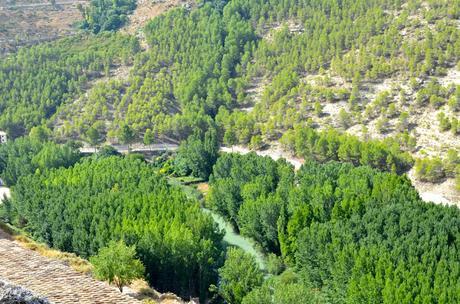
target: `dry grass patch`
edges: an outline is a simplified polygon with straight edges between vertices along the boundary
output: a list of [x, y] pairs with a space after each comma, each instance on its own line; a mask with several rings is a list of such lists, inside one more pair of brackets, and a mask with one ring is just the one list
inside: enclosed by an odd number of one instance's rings
[[24, 248], [34, 251], [43, 256], [49, 258], [63, 261], [76, 271], [80, 273], [86, 274], [91, 272], [92, 266], [88, 261], [79, 257], [73, 253], [62, 252], [54, 249], [52, 249], [45, 245], [36, 242], [26, 236], [22, 235], [14, 235], [13, 238], [18, 244]]
[[204, 195], [202, 196], [206, 196], [209, 191], [209, 184], [204, 182], [197, 184], [197, 186], [196, 186], [198, 191], [199, 191]]

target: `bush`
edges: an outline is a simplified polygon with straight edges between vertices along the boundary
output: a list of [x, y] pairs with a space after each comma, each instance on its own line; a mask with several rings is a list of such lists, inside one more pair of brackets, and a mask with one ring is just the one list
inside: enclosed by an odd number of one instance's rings
[[269, 253], [267, 257], [267, 272], [273, 275], [277, 275], [284, 271], [285, 267], [284, 263], [281, 257], [278, 256], [272, 253]]
[[441, 159], [437, 158], [427, 158], [425, 159], [417, 159], [415, 163], [415, 172], [417, 177], [421, 180], [435, 183], [440, 181], [441, 179], [445, 177], [445, 171]]

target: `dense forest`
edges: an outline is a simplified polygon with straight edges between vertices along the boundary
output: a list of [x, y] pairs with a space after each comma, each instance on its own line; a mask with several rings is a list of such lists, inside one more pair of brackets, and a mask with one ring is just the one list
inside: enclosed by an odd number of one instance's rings
[[134, 10], [136, 6], [136, 0], [91, 0], [90, 5], [84, 8], [80, 5], [79, 8], [83, 15], [84, 19], [80, 26], [84, 29], [90, 30], [94, 33], [98, 33], [104, 31], [110, 31], [117, 30], [126, 23], [128, 14]]
[[[460, 303], [460, 210], [423, 202], [406, 174], [411, 168], [420, 182], [438, 183], [454, 177], [460, 192], [460, 160], [458, 140], [460, 133], [460, 86], [448, 79], [458, 77], [460, 54], [460, 1], [420, 0], [268, 0], [196, 1], [193, 5], [174, 8], [151, 20], [136, 37], [119, 32], [138, 3], [134, 0], [91, 0], [88, 6], [79, 8], [82, 14], [81, 32], [75, 36], [22, 49], [0, 60], [0, 129], [7, 132], [9, 141], [0, 145], [0, 177], [12, 190], [13, 196], [0, 205], [0, 220], [13, 224], [31, 237], [54, 248], [98, 261], [97, 255], [116, 243], [141, 262], [148, 282], [161, 292], [171, 291], [185, 298], [197, 296], [212, 303], [246, 304], [331, 303]], [[267, 269], [261, 270], [251, 254], [227, 245], [214, 219], [199, 207], [205, 207], [222, 216], [240, 234], [253, 240], [266, 257]], [[298, 171], [286, 161], [250, 154], [218, 153], [221, 146], [243, 145], [257, 151], [278, 143], [283, 150], [306, 161]], [[129, 153], [132, 144], [141, 142], [148, 146], [159, 142], [178, 143], [178, 150], [145, 161], [142, 155]], [[204, 181], [205, 199], [199, 202], [171, 180]], [[95, 148], [92, 156], [84, 156], [78, 151], [83, 141]], [[127, 145], [128, 155], [122, 156], [106, 142]]]
[[[323, 130], [332, 127], [362, 135], [363, 139], [389, 137], [395, 139], [374, 144], [387, 156], [397, 141], [403, 150], [418, 157], [423, 154], [423, 144], [418, 143], [419, 136], [426, 133], [418, 117], [429, 109], [435, 113], [440, 130], [449, 134], [449, 147], [454, 149], [458, 134], [459, 89], [454, 83], [446, 84], [439, 80], [450, 71], [457, 68], [460, 50], [459, 31], [455, 21], [460, 13], [459, 1], [287, 1], [200, 1], [194, 8], [175, 8], [151, 20], [143, 30], [147, 47], [141, 53], [137, 40], [111, 33], [124, 24], [137, 3], [131, 0], [91, 0], [89, 7], [81, 8], [84, 18], [83, 27], [99, 36], [82, 36], [23, 50], [10, 56], [0, 68], [0, 80], [3, 90], [0, 126], [14, 137], [24, 134], [33, 126], [47, 124], [54, 129], [54, 135], [64, 141], [69, 137], [88, 140], [88, 132], [100, 134], [100, 140], [119, 141], [123, 125], [130, 125], [135, 140], [140, 141], [147, 136], [155, 140], [184, 140], [195, 132], [205, 132], [217, 124], [219, 138], [225, 145], [244, 144], [257, 149], [280, 139], [286, 131], [307, 128]], [[120, 65], [129, 68], [131, 72], [122, 79], [88, 83], [88, 79], [110, 74], [110, 70]], [[392, 159], [376, 167], [394, 167], [399, 172], [410, 167], [408, 159], [400, 160], [393, 152]], [[368, 93], [382, 80], [390, 80], [399, 83]], [[447, 148], [432, 151], [443, 162], [447, 156]], [[421, 173], [419, 179], [433, 181], [443, 180], [428, 178]], [[452, 176], [444, 165], [444, 176]], [[25, 111], [26, 105], [32, 105], [32, 111]], [[31, 87], [32, 80], [41, 84]], [[335, 115], [331, 109], [339, 109]]]
[[108, 74], [111, 65], [123, 60], [128, 62], [139, 48], [137, 40], [134, 38], [117, 34], [102, 34], [98, 36], [89, 36], [81, 35], [35, 46], [30, 48], [22, 48], [15, 54], [8, 57], [0, 62], [0, 128], [6, 131], [10, 137], [17, 137], [26, 134], [33, 127], [47, 123], [61, 104], [71, 101], [74, 97], [83, 92], [84, 85], [96, 76], [102, 73]]
[[459, 301], [458, 287], [460, 282], [458, 246], [460, 212], [456, 207], [448, 208], [422, 202], [408, 180], [393, 173], [383, 173], [367, 167], [355, 167], [350, 164], [307, 162], [296, 174], [288, 163], [254, 155], [225, 154], [218, 159], [210, 179], [210, 191], [207, 203], [233, 223], [241, 233], [254, 239], [265, 251], [278, 254], [291, 269], [279, 277], [274, 277], [254, 289], [243, 299], [241, 303], [289, 303], [276, 300], [280, 296], [302, 297], [301, 303], [426, 303], [455, 303]]
[[18, 138], [14, 141], [10, 141], [6, 144], [0, 145], [0, 176], [3, 182], [10, 186], [14, 186], [21, 177], [38, 172], [53, 168], [68, 167], [76, 163], [81, 157], [78, 146], [71, 142], [64, 145], [59, 145], [46, 139], [46, 133], [38, 127], [32, 128], [31, 136]]
[[184, 297], [200, 295], [203, 299], [207, 295], [209, 285], [216, 282], [216, 268], [221, 260], [221, 242], [222, 236], [210, 216], [201, 212], [197, 202], [190, 201], [179, 188], [172, 187], [147, 164], [135, 158], [110, 156], [87, 158], [70, 168], [49, 169], [26, 176], [21, 177], [14, 187], [14, 193], [9, 210], [10, 221], [30, 232], [31, 236], [55, 248], [87, 257], [94, 255], [112, 240], [124, 240], [128, 245], [136, 244], [137, 252], [146, 269], [147, 280], [160, 291], [172, 291]]

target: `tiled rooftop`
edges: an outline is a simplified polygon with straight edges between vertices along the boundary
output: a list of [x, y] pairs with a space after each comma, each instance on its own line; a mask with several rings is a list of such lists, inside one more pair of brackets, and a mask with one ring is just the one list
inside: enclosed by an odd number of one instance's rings
[[141, 302], [127, 295], [122, 294], [115, 288], [105, 283], [96, 280], [87, 275], [79, 273], [74, 270], [62, 262], [44, 257], [33, 251], [23, 248], [0, 232], [0, 277], [12, 283], [23, 287], [31, 291], [35, 294], [45, 297], [52, 303], [61, 303], [65, 304], [69, 303], [89, 303], [93, 304], [104, 303], [119, 304], [117, 303], [136, 304], [142, 303]]

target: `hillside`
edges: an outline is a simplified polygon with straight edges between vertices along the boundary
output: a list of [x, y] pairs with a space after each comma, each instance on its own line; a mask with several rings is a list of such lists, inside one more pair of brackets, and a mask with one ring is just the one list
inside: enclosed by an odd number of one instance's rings
[[[239, 144], [259, 148], [266, 144], [275, 146], [285, 132], [307, 126], [320, 131], [334, 128], [356, 136], [361, 140], [376, 139], [396, 144], [415, 159], [424, 159], [426, 163], [421, 164], [409, 174], [419, 189], [438, 202], [457, 203], [460, 198], [455, 183], [459, 148], [460, 74], [458, 64], [460, 49], [459, 38], [458, 1], [419, 1], [396, 4], [385, 1], [345, 3], [340, 8], [333, 2], [296, 4], [288, 2], [283, 4], [238, 1], [228, 4], [222, 11], [222, 19], [218, 20], [221, 8], [208, 6], [196, 8], [190, 11], [189, 7], [174, 10], [150, 22], [143, 31], [135, 31], [144, 49], [136, 57], [132, 66], [114, 66], [111, 78], [93, 84], [87, 92], [57, 110], [55, 134], [60, 137], [84, 138], [89, 127], [94, 126], [109, 142], [116, 142], [120, 125], [129, 124], [140, 142], [145, 135], [161, 140], [182, 140], [190, 135], [193, 129], [207, 129], [212, 118], [220, 126], [224, 145]], [[159, 10], [145, 8], [145, 0], [141, 2], [124, 31], [133, 34], [133, 24], [142, 24], [140, 14], [154, 15], [177, 2], [155, 4]], [[299, 152], [283, 146], [290, 154]], [[424, 169], [431, 166], [435, 174]]]
[[31, 1], [19, 0], [0, 0], [0, 56], [12, 52], [22, 46], [33, 45], [41, 42], [53, 40], [74, 34], [76, 31], [75, 23], [82, 20], [81, 12], [78, 9], [78, 5], [86, 6], [90, 0], [70, 0], [56, 1], [54, 6], [49, 0], [35, 0]]
[[[107, 35], [123, 35], [128, 43], [118, 45], [110, 38], [84, 37], [88, 46], [97, 47], [101, 40], [108, 41], [95, 58], [88, 51], [86, 59], [76, 59], [72, 50], [77, 49], [81, 43], [79, 36], [70, 38], [67, 49], [60, 40], [47, 46], [55, 52], [52, 57], [43, 56], [48, 50], [39, 45], [13, 55], [1, 67], [4, 91], [2, 105], [5, 110], [0, 117], [0, 127], [14, 137], [27, 133], [34, 125], [45, 124], [53, 130], [57, 139], [63, 141], [70, 138], [87, 140], [88, 131], [95, 131], [102, 137], [96, 141], [117, 142], [122, 125], [129, 125], [137, 140], [181, 141], [198, 129], [204, 131], [216, 122], [225, 145], [240, 144], [256, 148], [288, 141], [302, 128], [313, 128], [320, 132], [333, 128], [355, 136], [363, 141], [374, 139], [409, 153], [414, 161], [409, 175], [419, 189], [438, 202], [455, 204], [459, 199], [460, 178], [455, 181], [459, 164], [460, 96], [458, 1], [419, 1], [396, 3], [385, 1], [344, 3], [340, 6], [333, 2], [294, 3], [288, 2], [284, 4], [234, 1], [226, 5], [212, 2], [205, 5], [178, 1], [160, 2], [123, 0], [117, 5], [98, 0], [84, 10], [83, 27], [94, 33], [104, 29], [111, 30], [121, 27], [120, 33]], [[37, 88], [29, 86], [37, 76], [32, 71], [46, 68], [48, 76], [52, 70], [54, 77], [39, 80], [44, 96], [37, 97]], [[54, 14], [44, 3], [26, 4], [17, 1], [15, 10], [11, 7], [1, 12], [11, 13], [35, 7]], [[31, 67], [13, 74], [10, 69], [22, 56], [32, 59]], [[67, 64], [70, 58], [83, 68], [81, 72], [72, 70]], [[58, 3], [56, 9], [75, 8], [75, 3]], [[287, 152], [302, 156], [299, 150], [283, 144]], [[20, 114], [31, 105], [34, 112]], [[80, 78], [75, 72], [86, 75]]]

